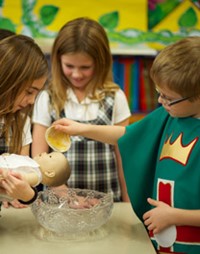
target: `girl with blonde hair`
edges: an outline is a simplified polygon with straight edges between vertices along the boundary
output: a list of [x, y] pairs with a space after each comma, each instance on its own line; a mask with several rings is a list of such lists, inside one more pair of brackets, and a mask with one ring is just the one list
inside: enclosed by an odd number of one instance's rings
[[[102, 125], [102, 124], [127, 126], [129, 122], [130, 112], [124, 92], [113, 82], [112, 73], [112, 56], [110, 51], [109, 42], [105, 30], [97, 21], [85, 17], [72, 20], [65, 24], [60, 30], [55, 40], [52, 51], [51, 58], [51, 69], [52, 79], [48, 91], [42, 92], [34, 108], [33, 121], [33, 136], [32, 155], [34, 156], [42, 152], [48, 152], [49, 148], [45, 140], [45, 134], [46, 130], [54, 120], [64, 117], [86, 123]], [[66, 155], [69, 161], [71, 169], [71, 175], [68, 181], [68, 187], [91, 189], [106, 192], [112, 192], [115, 201], [128, 200], [119, 153], [117, 146], [112, 146], [78, 136], [71, 138], [72, 144]]]

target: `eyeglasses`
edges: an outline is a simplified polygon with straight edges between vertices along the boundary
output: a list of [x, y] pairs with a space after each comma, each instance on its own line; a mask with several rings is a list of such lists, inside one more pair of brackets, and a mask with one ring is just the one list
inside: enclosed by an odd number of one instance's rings
[[167, 98], [162, 94], [157, 91], [158, 93], [158, 97], [159, 97], [164, 101], [167, 106], [171, 106], [179, 103], [183, 101], [187, 100], [192, 97], [194, 96], [192, 96], [181, 98], [179, 99], [171, 100]]

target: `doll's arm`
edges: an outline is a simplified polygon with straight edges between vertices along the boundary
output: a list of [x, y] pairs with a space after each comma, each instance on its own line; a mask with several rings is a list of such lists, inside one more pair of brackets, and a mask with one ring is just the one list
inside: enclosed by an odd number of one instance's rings
[[34, 172], [30, 173], [26, 173], [28, 174], [23, 173], [22, 176], [22, 178], [28, 182], [31, 186], [37, 186], [39, 183], [40, 182], [39, 179], [38, 175]]

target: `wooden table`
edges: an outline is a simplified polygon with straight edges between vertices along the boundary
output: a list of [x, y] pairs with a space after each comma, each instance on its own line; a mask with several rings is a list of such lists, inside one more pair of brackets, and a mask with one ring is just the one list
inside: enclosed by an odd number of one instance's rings
[[7, 209], [2, 208], [0, 222], [0, 253], [5, 254], [19, 253], [36, 254], [113, 254], [111, 253], [120, 254], [154, 254], [156, 253], [154, 249], [143, 225], [135, 215], [131, 207], [130, 203], [115, 203], [112, 215], [108, 222], [98, 230], [96, 231], [95, 235], [89, 235], [84, 238], [86, 239], [73, 239], [73, 240], [62, 238], [47, 237], [44, 233], [45, 231], [37, 222], [32, 213], [30, 208], [20, 209], [11, 208]]

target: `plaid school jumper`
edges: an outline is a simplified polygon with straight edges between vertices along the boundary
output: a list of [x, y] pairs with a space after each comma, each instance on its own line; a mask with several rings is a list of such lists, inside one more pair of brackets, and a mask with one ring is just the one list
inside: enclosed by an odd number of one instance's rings
[[7, 145], [6, 146], [6, 141], [4, 136], [3, 133], [4, 124], [1, 120], [0, 122], [0, 155], [4, 153], [7, 153], [9, 149]]
[[[121, 201], [121, 194], [119, 182], [118, 177], [118, 173], [116, 159], [114, 150], [114, 146], [95, 141], [90, 139], [79, 136], [71, 136], [71, 146], [69, 150], [65, 153], [64, 153], [68, 160], [71, 168], [71, 174], [69, 179], [67, 183], [70, 188], [76, 188], [97, 190], [98, 191], [107, 193], [112, 191], [114, 201]], [[89, 121], [79, 121], [79, 122], [98, 125], [112, 125], [112, 120], [114, 101], [114, 95], [109, 95], [104, 98], [101, 103], [99, 109], [98, 114], [96, 119]], [[51, 116], [53, 122], [55, 119], [55, 111], [51, 111]], [[60, 117], [68, 117], [62, 110]]]
[[[5, 124], [1, 123], [0, 124], [0, 155], [4, 153], [7, 153], [9, 149], [8, 150], [8, 146], [6, 146], [6, 142], [4, 137], [2, 135], [1, 137], [2, 133], [3, 125]], [[0, 200], [0, 210], [1, 212], [1, 207], [2, 203]]]

